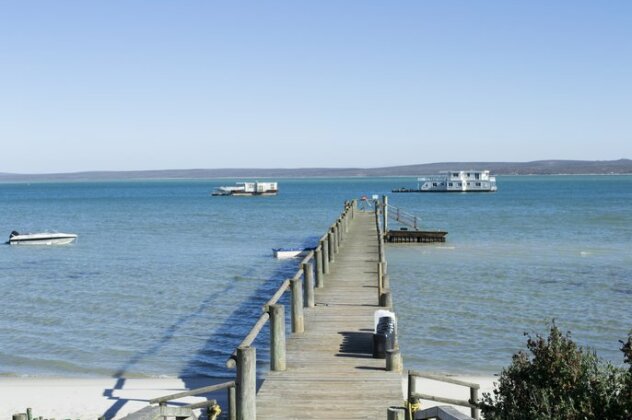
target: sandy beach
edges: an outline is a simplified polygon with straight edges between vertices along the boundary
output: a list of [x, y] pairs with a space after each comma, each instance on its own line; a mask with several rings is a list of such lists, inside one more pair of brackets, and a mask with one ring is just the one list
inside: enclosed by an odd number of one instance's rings
[[[106, 378], [85, 379], [67, 378], [29, 378], [0, 378], [0, 418], [6, 419], [17, 413], [25, 413], [27, 408], [31, 408], [34, 416], [50, 418], [96, 419], [104, 415], [109, 419], [117, 419], [147, 406], [150, 399], [186, 390], [185, 383], [180, 379], [174, 378], [128, 379]], [[190, 403], [204, 401], [202, 397], [190, 397], [178, 401]], [[211, 381], [200, 379], [198, 384], [193, 383], [193, 387], [209, 385]]]
[[[26, 408], [31, 408], [34, 416], [42, 416], [46, 418], [96, 419], [104, 415], [109, 419], [120, 419], [130, 413], [146, 407], [149, 399], [187, 390], [186, 385], [180, 378], [127, 379], [105, 378], [84, 379], [68, 378], [34, 378], [0, 378], [0, 419], [10, 418], [13, 414], [26, 412]], [[417, 388], [418, 392], [456, 399], [469, 399], [469, 388], [418, 378]], [[455, 378], [481, 384], [480, 396], [484, 392], [492, 392], [494, 377], [462, 377]], [[207, 379], [200, 379], [192, 382], [187, 380], [188, 386], [199, 387], [215, 383]], [[202, 397], [190, 397], [178, 401], [191, 403], [203, 401]], [[427, 408], [443, 404], [423, 400], [421, 408]], [[407, 379], [402, 378], [402, 393], [404, 394]], [[456, 407], [462, 412], [469, 415], [469, 409]]]

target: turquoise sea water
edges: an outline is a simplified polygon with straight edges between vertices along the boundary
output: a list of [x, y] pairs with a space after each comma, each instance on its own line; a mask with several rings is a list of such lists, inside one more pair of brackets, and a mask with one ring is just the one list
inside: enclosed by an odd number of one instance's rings
[[[600, 356], [621, 364], [620, 343], [632, 325], [632, 176], [562, 176], [558, 177], [499, 177], [497, 194], [390, 194], [391, 188], [416, 186], [415, 178], [279, 179], [280, 194], [275, 197], [210, 197], [210, 190], [234, 180], [149, 181], [0, 184], [0, 233], [54, 230], [79, 234], [76, 244], [59, 247], [0, 246], [0, 376], [232, 376], [223, 363], [249, 330], [264, 303], [284, 278], [294, 273], [297, 261], [278, 261], [271, 257], [271, 247], [308, 245], [321, 236], [341, 211], [344, 201], [366, 194], [389, 194], [390, 203], [422, 217], [422, 228], [448, 230], [448, 240], [445, 244], [388, 245], [387, 255], [406, 368], [453, 373], [493, 374], [509, 363], [512, 353], [524, 347], [523, 331], [546, 332], [547, 322], [554, 318], [562, 329], [571, 330], [578, 343], [595, 348]], [[260, 359], [266, 360], [265, 334], [258, 347]]]

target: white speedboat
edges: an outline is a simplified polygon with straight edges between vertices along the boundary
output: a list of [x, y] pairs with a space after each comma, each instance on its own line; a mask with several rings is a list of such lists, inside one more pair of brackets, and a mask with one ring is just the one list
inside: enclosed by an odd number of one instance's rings
[[313, 249], [309, 248], [273, 248], [273, 256], [278, 259], [284, 259], [300, 257], [305, 256]]
[[21, 234], [16, 231], [12, 231], [9, 240], [7, 243], [11, 245], [64, 245], [72, 243], [77, 238], [77, 234], [61, 233], [35, 233]]

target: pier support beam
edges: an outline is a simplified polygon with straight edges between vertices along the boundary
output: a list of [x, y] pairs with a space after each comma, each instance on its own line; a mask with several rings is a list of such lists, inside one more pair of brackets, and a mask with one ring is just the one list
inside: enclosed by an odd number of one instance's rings
[[383, 222], [382, 226], [383, 228], [383, 233], [388, 232], [388, 197], [385, 195], [383, 195], [383, 201], [382, 199], [383, 207]]
[[[470, 388], [470, 400], [475, 403], [478, 402], [478, 389], [474, 388]], [[480, 418], [480, 410], [479, 408], [471, 407], [471, 417], [477, 420]]]
[[344, 231], [342, 223], [343, 223], [341, 219], [338, 219], [336, 223], [337, 241], [337, 247], [339, 248], [343, 241]]
[[304, 303], [305, 307], [311, 308], [315, 306], [314, 295], [314, 280], [312, 267], [312, 263], [303, 263], [302, 267], [304, 275], [304, 286], [303, 284], [304, 292]]
[[389, 407], [387, 410], [387, 420], [406, 420], [405, 415], [405, 409], [400, 407]]
[[329, 249], [328, 236], [327, 234], [327, 239], [323, 240], [321, 240], [322, 260], [323, 270], [323, 274], [329, 274], [330, 272], [329, 264], [330, 260], [329, 255]]
[[324, 286], [323, 275], [324, 274], [323, 269], [323, 263], [322, 246], [318, 246], [314, 253], [315, 267], [315, 288], [321, 288]]
[[385, 289], [381, 295], [379, 301], [379, 305], [382, 307], [391, 308], [392, 306], [392, 298], [391, 291]]
[[400, 351], [397, 347], [393, 349], [386, 349], [386, 371], [402, 372], [403, 365]]
[[236, 420], [237, 418], [237, 408], [236, 386], [232, 386], [228, 388], [227, 393], [228, 405], [229, 409], [228, 416], [228, 420]]
[[377, 279], [378, 299], [380, 299], [384, 291], [383, 278], [383, 263], [378, 261], [377, 266]]
[[407, 391], [408, 399], [407, 397], [408, 405], [408, 414], [410, 418], [414, 418], [414, 411], [419, 410], [419, 398], [413, 396], [417, 394], [416, 379], [412, 374], [411, 376], [411, 372], [409, 369], [408, 374], [408, 384]]
[[295, 278], [291, 280], [292, 310], [292, 333], [304, 333], [304, 320], [303, 297], [302, 288], [300, 279]]
[[335, 252], [334, 237], [333, 230], [328, 231], [328, 250], [329, 262], [331, 263], [335, 262], [335, 260], [334, 256]]
[[270, 369], [273, 371], [286, 371], [286, 347], [285, 324], [285, 314], [284, 305], [278, 304], [269, 305], [270, 325]]
[[237, 398], [237, 420], [247, 420], [256, 419], [256, 348], [248, 346], [242, 346], [237, 348], [237, 371], [236, 376]]

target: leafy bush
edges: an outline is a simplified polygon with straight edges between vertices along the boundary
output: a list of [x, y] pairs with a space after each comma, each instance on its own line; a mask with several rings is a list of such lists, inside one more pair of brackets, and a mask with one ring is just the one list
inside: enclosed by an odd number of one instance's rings
[[632, 332], [623, 346], [624, 359], [630, 366], [628, 370], [616, 367], [599, 359], [595, 352], [578, 346], [571, 340], [570, 333], [563, 334], [553, 322], [547, 338], [525, 334], [528, 338], [527, 345], [530, 355], [521, 351], [513, 356], [511, 365], [502, 371], [492, 395], [484, 392], [480, 407], [486, 420], [497, 419], [632, 419]]

